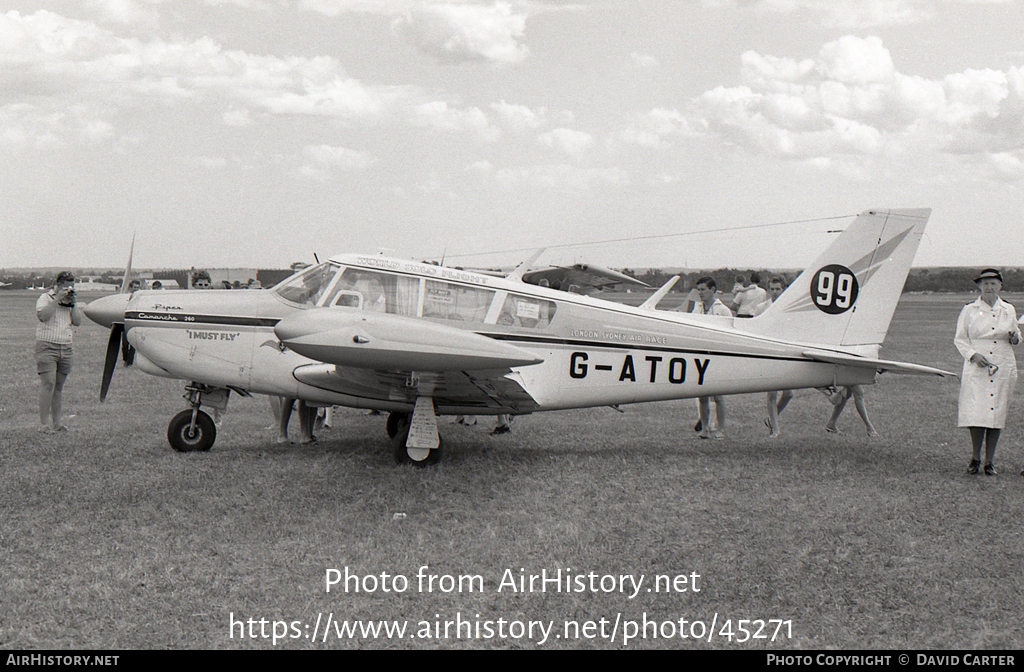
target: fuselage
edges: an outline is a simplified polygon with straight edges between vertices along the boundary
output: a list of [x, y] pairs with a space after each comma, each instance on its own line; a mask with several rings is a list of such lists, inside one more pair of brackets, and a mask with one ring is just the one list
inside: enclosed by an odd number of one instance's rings
[[[417, 396], [431, 396], [439, 413], [516, 413], [833, 385], [874, 383], [874, 370], [813, 361], [802, 354], [809, 344], [774, 341], [736, 327], [732, 318], [642, 309], [510, 279], [446, 267], [369, 255], [343, 255], [308, 269], [269, 290], [136, 291], [123, 310], [128, 339], [141, 357], [138, 365], [146, 372], [245, 392], [301, 398], [312, 402], [410, 412]], [[383, 359], [339, 366], [302, 355], [283, 345], [274, 330], [280, 321], [307, 310], [332, 308], [330, 315], [363, 315], [365, 325], [391, 330], [391, 341], [408, 344], [403, 350], [389, 350], [402, 366], [390, 368]], [[431, 368], [447, 341], [456, 341], [456, 331], [478, 335], [532, 354], [532, 363], [488, 370], [462, 366], [457, 355], [446, 370]]]

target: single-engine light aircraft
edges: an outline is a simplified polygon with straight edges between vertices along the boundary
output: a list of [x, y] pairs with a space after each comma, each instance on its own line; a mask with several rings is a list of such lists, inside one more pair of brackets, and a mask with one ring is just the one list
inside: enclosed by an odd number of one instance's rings
[[202, 407], [224, 408], [230, 392], [294, 397], [315, 405], [335, 405], [389, 411], [386, 425], [397, 461], [427, 464], [440, 460], [443, 444], [437, 430], [436, 415], [526, 414], [543, 411], [789, 389], [873, 383], [880, 372], [949, 376], [956, 374], [925, 366], [878, 359], [880, 349], [931, 210], [927, 209], [865, 211], [759, 316], [746, 320], [657, 310], [649, 300], [637, 308], [555, 288], [519, 268], [505, 277], [382, 256], [347, 254], [305, 269], [268, 290], [138, 291], [108, 296], [90, 303], [85, 314], [112, 330], [102, 390], [108, 387], [119, 349], [133, 345], [135, 365], [147, 374], [185, 380], [189, 407], [170, 421], [169, 444], [179, 451], [210, 450], [217, 428]]

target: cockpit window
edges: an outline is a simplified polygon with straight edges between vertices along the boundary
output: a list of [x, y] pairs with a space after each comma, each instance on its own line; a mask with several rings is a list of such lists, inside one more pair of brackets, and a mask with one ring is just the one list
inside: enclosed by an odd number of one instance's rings
[[284, 299], [291, 302], [308, 305], [316, 305], [332, 279], [340, 268], [337, 264], [329, 262], [324, 263], [311, 267], [281, 282], [271, 290]]
[[417, 316], [419, 296], [419, 278], [397, 275], [375, 270], [368, 270], [346, 267], [336, 281], [331, 284], [318, 304], [322, 307], [342, 307], [409, 316]]
[[550, 323], [556, 311], [556, 304], [549, 300], [513, 294], [508, 294], [497, 321], [498, 325], [515, 326], [540, 329], [546, 328]]
[[483, 323], [496, 291], [435, 280], [426, 280], [423, 308], [423, 317], [475, 323]]

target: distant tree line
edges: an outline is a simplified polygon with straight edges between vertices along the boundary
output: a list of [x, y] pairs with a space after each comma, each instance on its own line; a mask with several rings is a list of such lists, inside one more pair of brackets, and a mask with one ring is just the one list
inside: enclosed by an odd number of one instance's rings
[[[912, 268], [903, 287], [905, 292], [963, 293], [975, 291], [974, 280], [981, 267], [947, 267], [945, 268]], [[792, 282], [800, 272], [796, 270], [783, 271], [760, 269], [720, 268], [722, 269], [690, 271], [681, 274], [681, 280], [673, 287], [672, 292], [688, 292], [700, 277], [709, 276], [715, 279], [719, 289], [724, 292], [729, 292], [738, 276], [749, 278], [750, 273], [755, 269], [762, 278], [762, 286], [766, 286], [769, 279], [777, 275], [785, 276], [787, 282]], [[655, 287], [660, 287], [675, 274], [658, 269], [647, 269], [640, 272], [624, 268], [622, 272]], [[1005, 291], [1024, 291], [1024, 268], [1003, 268], [1002, 271]]]
[[[904, 292], [971, 292], [975, 291], [974, 279], [980, 271], [980, 267], [968, 268], [929, 268], [911, 269], [904, 288]], [[1018, 268], [1005, 268], [1000, 269], [1004, 279], [1003, 285], [1005, 290], [1015, 292], [1024, 291], [1024, 269]]]
[[792, 271], [786, 272], [761, 269], [741, 269], [729, 267], [711, 270], [697, 270], [675, 273], [659, 269], [646, 269], [642, 271], [636, 271], [627, 268], [620, 271], [655, 288], [660, 287], [672, 277], [678, 274], [682, 278], [672, 288], [671, 292], [688, 292], [695, 286], [698, 279], [709, 276], [714, 278], [718, 289], [723, 292], [730, 292], [737, 278], [741, 276], [745, 281], [749, 279], [750, 273], [756, 271], [760, 275], [762, 280], [761, 284], [766, 287], [770, 278], [776, 276], [784, 276], [788, 284], [798, 275], [799, 271]]
[[[946, 267], [942, 268], [912, 268], [904, 286], [904, 292], [962, 293], [974, 291], [973, 279], [981, 268]], [[673, 292], [687, 292], [694, 287], [698, 278], [705, 276], [713, 277], [721, 291], [729, 293], [738, 275], [748, 279], [752, 270], [756, 270], [762, 277], [762, 285], [767, 285], [769, 278], [775, 275], [784, 275], [789, 283], [798, 275], [798, 271], [776, 271], [761, 269], [740, 269], [731, 267], [712, 270], [694, 270], [681, 273], [681, 281], [673, 287]], [[5, 270], [0, 268], [0, 282], [9, 283], [4, 289], [21, 289], [52, 286], [59, 270], [35, 271]], [[662, 269], [633, 270], [626, 268], [621, 271], [655, 288], [660, 287], [672, 277], [673, 273]], [[70, 269], [78, 276], [99, 276], [98, 282], [120, 284], [124, 270]], [[1024, 268], [1003, 268], [1004, 288], [1008, 291], [1024, 291]], [[183, 270], [153, 271], [153, 279], [175, 279], [181, 287], [187, 286], [187, 271]], [[268, 270], [259, 272], [267, 276], [258, 278], [264, 287], [269, 287], [290, 274], [291, 270]]]

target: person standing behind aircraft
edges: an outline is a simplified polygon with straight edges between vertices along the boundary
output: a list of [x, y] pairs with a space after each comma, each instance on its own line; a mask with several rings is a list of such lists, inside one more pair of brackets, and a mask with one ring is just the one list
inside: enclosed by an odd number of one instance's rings
[[869, 437], [876, 437], [878, 433], [869, 419], [864, 400], [864, 394], [862, 385], [852, 385], [841, 388], [838, 392], [833, 393], [826, 387], [827, 395], [834, 406], [832, 414], [825, 427], [826, 431], [833, 434], [838, 434], [837, 422], [845, 407], [848, 400], [853, 397], [857, 411], [865, 425]]
[[36, 311], [39, 322], [37, 326], [35, 353], [38, 374], [41, 385], [39, 400], [40, 431], [46, 433], [53, 431], [66, 431], [67, 427], [62, 424], [62, 393], [64, 385], [73, 365], [73, 326], [81, 326], [83, 312], [75, 297], [74, 288], [75, 279], [72, 273], [63, 271], [58, 274], [54, 288], [40, 296], [36, 305]]
[[[696, 306], [701, 301], [700, 294], [695, 285], [689, 292], [684, 300], [679, 306], [674, 309], [677, 312], [694, 313]], [[694, 432], [702, 432], [704, 426], [699, 416], [699, 410], [700, 406], [699, 401], [697, 399], [698, 419], [694, 426]]]
[[1005, 426], [1007, 411], [1017, 378], [1016, 360], [1010, 346], [1019, 344], [1021, 337], [1014, 306], [998, 298], [1002, 286], [1002, 275], [997, 269], [986, 268], [974, 280], [980, 291], [980, 297], [963, 308], [958, 320], [954, 344], [964, 358], [959, 399], [958, 426], [969, 428], [972, 445], [972, 458], [968, 467], [968, 474], [978, 474], [982, 443], [986, 444], [984, 474], [997, 475], [993, 462], [1001, 431]]
[[740, 318], [749, 318], [755, 315], [754, 308], [768, 299], [768, 294], [765, 289], [759, 286], [761, 279], [760, 275], [756, 272], [750, 273], [750, 285], [741, 287], [735, 294], [732, 304], [728, 307]]
[[197, 289], [210, 289], [212, 285], [211, 277], [207, 271], [201, 270], [192, 275], [192, 288]]
[[[699, 397], [700, 422], [701, 426], [699, 437], [703, 439], [723, 439], [726, 423], [726, 411], [723, 396], [714, 396], [712, 397]], [[696, 287], [700, 295], [700, 300], [694, 307], [693, 314], [699, 314], [725, 316], [732, 317], [732, 312], [716, 297], [717, 289], [714, 278], [705, 276], [698, 279]], [[714, 431], [709, 431], [710, 402], [711, 398], [715, 401], [716, 415], [716, 427]]]
[[[766, 402], [768, 417], [765, 421], [770, 433], [769, 438], [777, 438], [780, 434], [778, 417], [794, 396], [793, 390], [781, 390], [781, 398], [778, 391], [768, 391]], [[766, 300], [754, 306], [753, 311], [754, 318], [764, 312], [786, 289], [786, 279], [781, 276], [774, 276], [769, 280], [768, 295]]]
[[499, 435], [509, 433], [511, 429], [512, 416], [508, 414], [497, 414], [497, 422], [495, 428], [492, 430], [491, 435]]
[[285, 444], [290, 442], [288, 435], [289, 422], [297, 401], [300, 429], [300, 444], [307, 445], [315, 442], [316, 438], [313, 434], [314, 423], [317, 415], [316, 407], [307, 406], [303, 400], [297, 400], [291, 397], [281, 397], [281, 406], [279, 422], [279, 434], [278, 443]]

